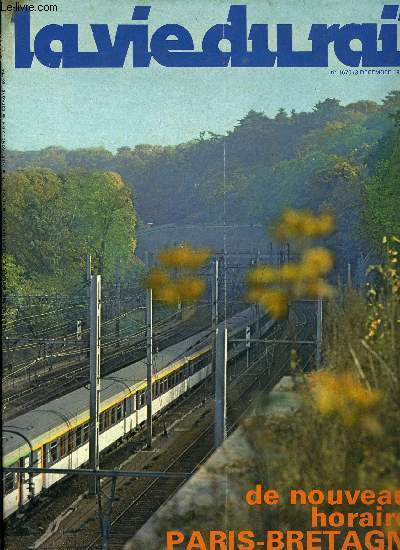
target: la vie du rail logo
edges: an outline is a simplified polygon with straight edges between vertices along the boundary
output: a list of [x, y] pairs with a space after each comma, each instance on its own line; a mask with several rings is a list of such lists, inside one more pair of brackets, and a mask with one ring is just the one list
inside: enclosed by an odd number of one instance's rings
[[399, 5], [383, 5], [379, 23], [312, 24], [306, 37], [308, 49], [298, 50], [292, 46], [295, 28], [292, 23], [274, 25], [274, 48], [269, 47], [271, 26], [268, 22], [249, 24], [246, 5], [231, 5], [228, 12], [226, 22], [214, 24], [206, 31], [199, 44], [195, 44], [190, 29], [176, 23], [166, 23], [150, 34], [148, 24], [151, 17], [151, 6], [137, 6], [133, 8], [130, 21], [118, 25], [115, 32], [111, 32], [108, 23], [98, 22], [90, 24], [93, 46], [90, 51], [80, 51], [79, 46], [80, 25], [54, 23], [43, 26], [33, 37], [31, 26], [31, 10], [20, 5], [18, 10], [14, 10], [13, 22], [15, 27], [15, 68], [31, 69], [34, 58], [47, 68], [115, 68], [127, 66], [134, 68], [148, 68], [152, 60], [165, 67], [311, 67], [327, 67], [334, 61], [349, 67], [400, 67], [400, 54], [398, 46]]

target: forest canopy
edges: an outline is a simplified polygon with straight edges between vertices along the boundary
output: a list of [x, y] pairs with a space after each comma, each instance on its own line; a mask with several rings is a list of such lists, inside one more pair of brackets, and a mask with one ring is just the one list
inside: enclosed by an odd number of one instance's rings
[[91, 254], [94, 269], [103, 275], [106, 280], [114, 276], [117, 258], [121, 259], [123, 268], [128, 269], [133, 260], [135, 247], [135, 230], [136, 216], [130, 191], [120, 176], [113, 172], [91, 172], [83, 170], [71, 170], [58, 174], [47, 168], [26, 168], [8, 173], [3, 180], [3, 196], [4, 216], [3, 221], [5, 253], [3, 261], [5, 284], [8, 293], [29, 292], [68, 292], [83, 285], [86, 277], [86, 255]]
[[[93, 255], [95, 267], [107, 278], [112, 276], [117, 255], [121, 257], [125, 266], [132, 260], [135, 246], [135, 207], [141, 222], [157, 224], [220, 223], [224, 194], [226, 198], [226, 222], [243, 224], [268, 223], [286, 207], [309, 208], [318, 211], [329, 207], [338, 222], [329, 244], [339, 258], [348, 256], [350, 250], [367, 251], [372, 247], [378, 250], [383, 234], [396, 234], [399, 230], [399, 128], [400, 92], [392, 91], [380, 103], [364, 100], [343, 105], [335, 97], [319, 101], [310, 112], [287, 112], [281, 108], [273, 118], [261, 112], [249, 111], [225, 136], [202, 131], [197, 139], [175, 146], [141, 145], [121, 147], [116, 153], [100, 148], [69, 150], [56, 146], [37, 151], [8, 151], [6, 155], [7, 175], [4, 182], [6, 247], [9, 269], [20, 277], [22, 272], [28, 274], [28, 279], [47, 288], [71, 288], [83, 277], [86, 252]], [[226, 157], [226, 176], [224, 181], [224, 148]]]

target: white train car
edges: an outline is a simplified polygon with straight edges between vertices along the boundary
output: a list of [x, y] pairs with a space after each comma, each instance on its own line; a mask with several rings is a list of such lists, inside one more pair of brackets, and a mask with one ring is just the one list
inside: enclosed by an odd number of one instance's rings
[[[23, 436], [31, 443], [33, 451], [34, 467], [77, 469], [89, 461], [89, 387], [82, 387], [14, 419], [3, 430], [3, 467], [29, 467], [30, 447]], [[146, 363], [142, 359], [101, 379], [99, 425], [99, 446], [100, 452], [122, 439], [146, 421]], [[203, 331], [154, 355], [153, 402], [153, 415], [159, 413], [211, 374], [211, 346], [210, 331]], [[33, 490], [29, 491], [28, 475], [5, 473], [3, 480], [3, 518], [8, 517], [28, 504], [30, 495], [35, 495], [59, 481], [64, 475], [38, 473], [33, 476]], [[230, 318], [227, 324], [229, 337], [244, 338], [245, 327], [255, 325], [254, 308], [249, 308]], [[240, 354], [245, 348], [245, 343], [229, 345], [229, 358]], [[273, 322], [264, 318], [262, 332], [266, 331]]]

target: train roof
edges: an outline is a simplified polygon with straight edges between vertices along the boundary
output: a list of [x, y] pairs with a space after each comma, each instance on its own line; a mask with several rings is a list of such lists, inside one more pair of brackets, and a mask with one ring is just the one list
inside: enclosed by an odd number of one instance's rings
[[[70, 429], [88, 420], [89, 416], [89, 386], [84, 386], [13, 419], [5, 426], [20, 432], [28, 438], [34, 449], [54, 439]], [[129, 365], [101, 379], [100, 400], [100, 412], [119, 402], [132, 393], [146, 387], [146, 360], [143, 359]], [[211, 330], [204, 330], [153, 355], [154, 375], [155, 380], [165, 375], [195, 355], [202, 349], [210, 345]], [[20, 436], [9, 433], [3, 431], [3, 456], [8, 458], [6, 466], [29, 453], [29, 446]], [[232, 333], [254, 320], [254, 311], [251, 307], [231, 317], [227, 322], [228, 333]]]

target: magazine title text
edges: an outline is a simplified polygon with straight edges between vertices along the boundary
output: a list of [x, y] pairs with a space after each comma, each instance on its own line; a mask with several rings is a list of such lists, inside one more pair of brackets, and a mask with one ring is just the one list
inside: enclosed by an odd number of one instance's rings
[[[31, 68], [34, 57], [43, 65], [50, 68], [116, 68], [125, 66], [129, 48], [133, 45], [130, 63], [133, 68], [148, 67], [152, 59], [164, 67], [328, 67], [334, 52], [337, 60], [347, 67], [400, 67], [400, 52], [398, 48], [398, 19], [399, 5], [384, 5], [381, 14], [382, 23], [320, 24], [312, 24], [308, 36], [310, 49], [299, 51], [293, 46], [294, 29], [292, 24], [275, 24], [276, 49], [269, 49], [270, 24], [247, 24], [247, 5], [231, 5], [226, 23], [213, 25], [204, 35], [200, 50], [196, 50], [191, 32], [180, 24], [164, 24], [149, 37], [148, 22], [152, 6], [135, 6], [131, 18], [133, 23], [119, 24], [112, 38], [108, 24], [90, 24], [91, 30], [96, 51], [79, 51], [79, 24], [50, 24], [41, 28], [33, 38], [33, 52], [31, 48], [31, 31], [30, 10], [19, 10], [14, 13], [15, 37], [15, 68]], [[228, 42], [227, 48], [221, 49], [221, 41]]]

